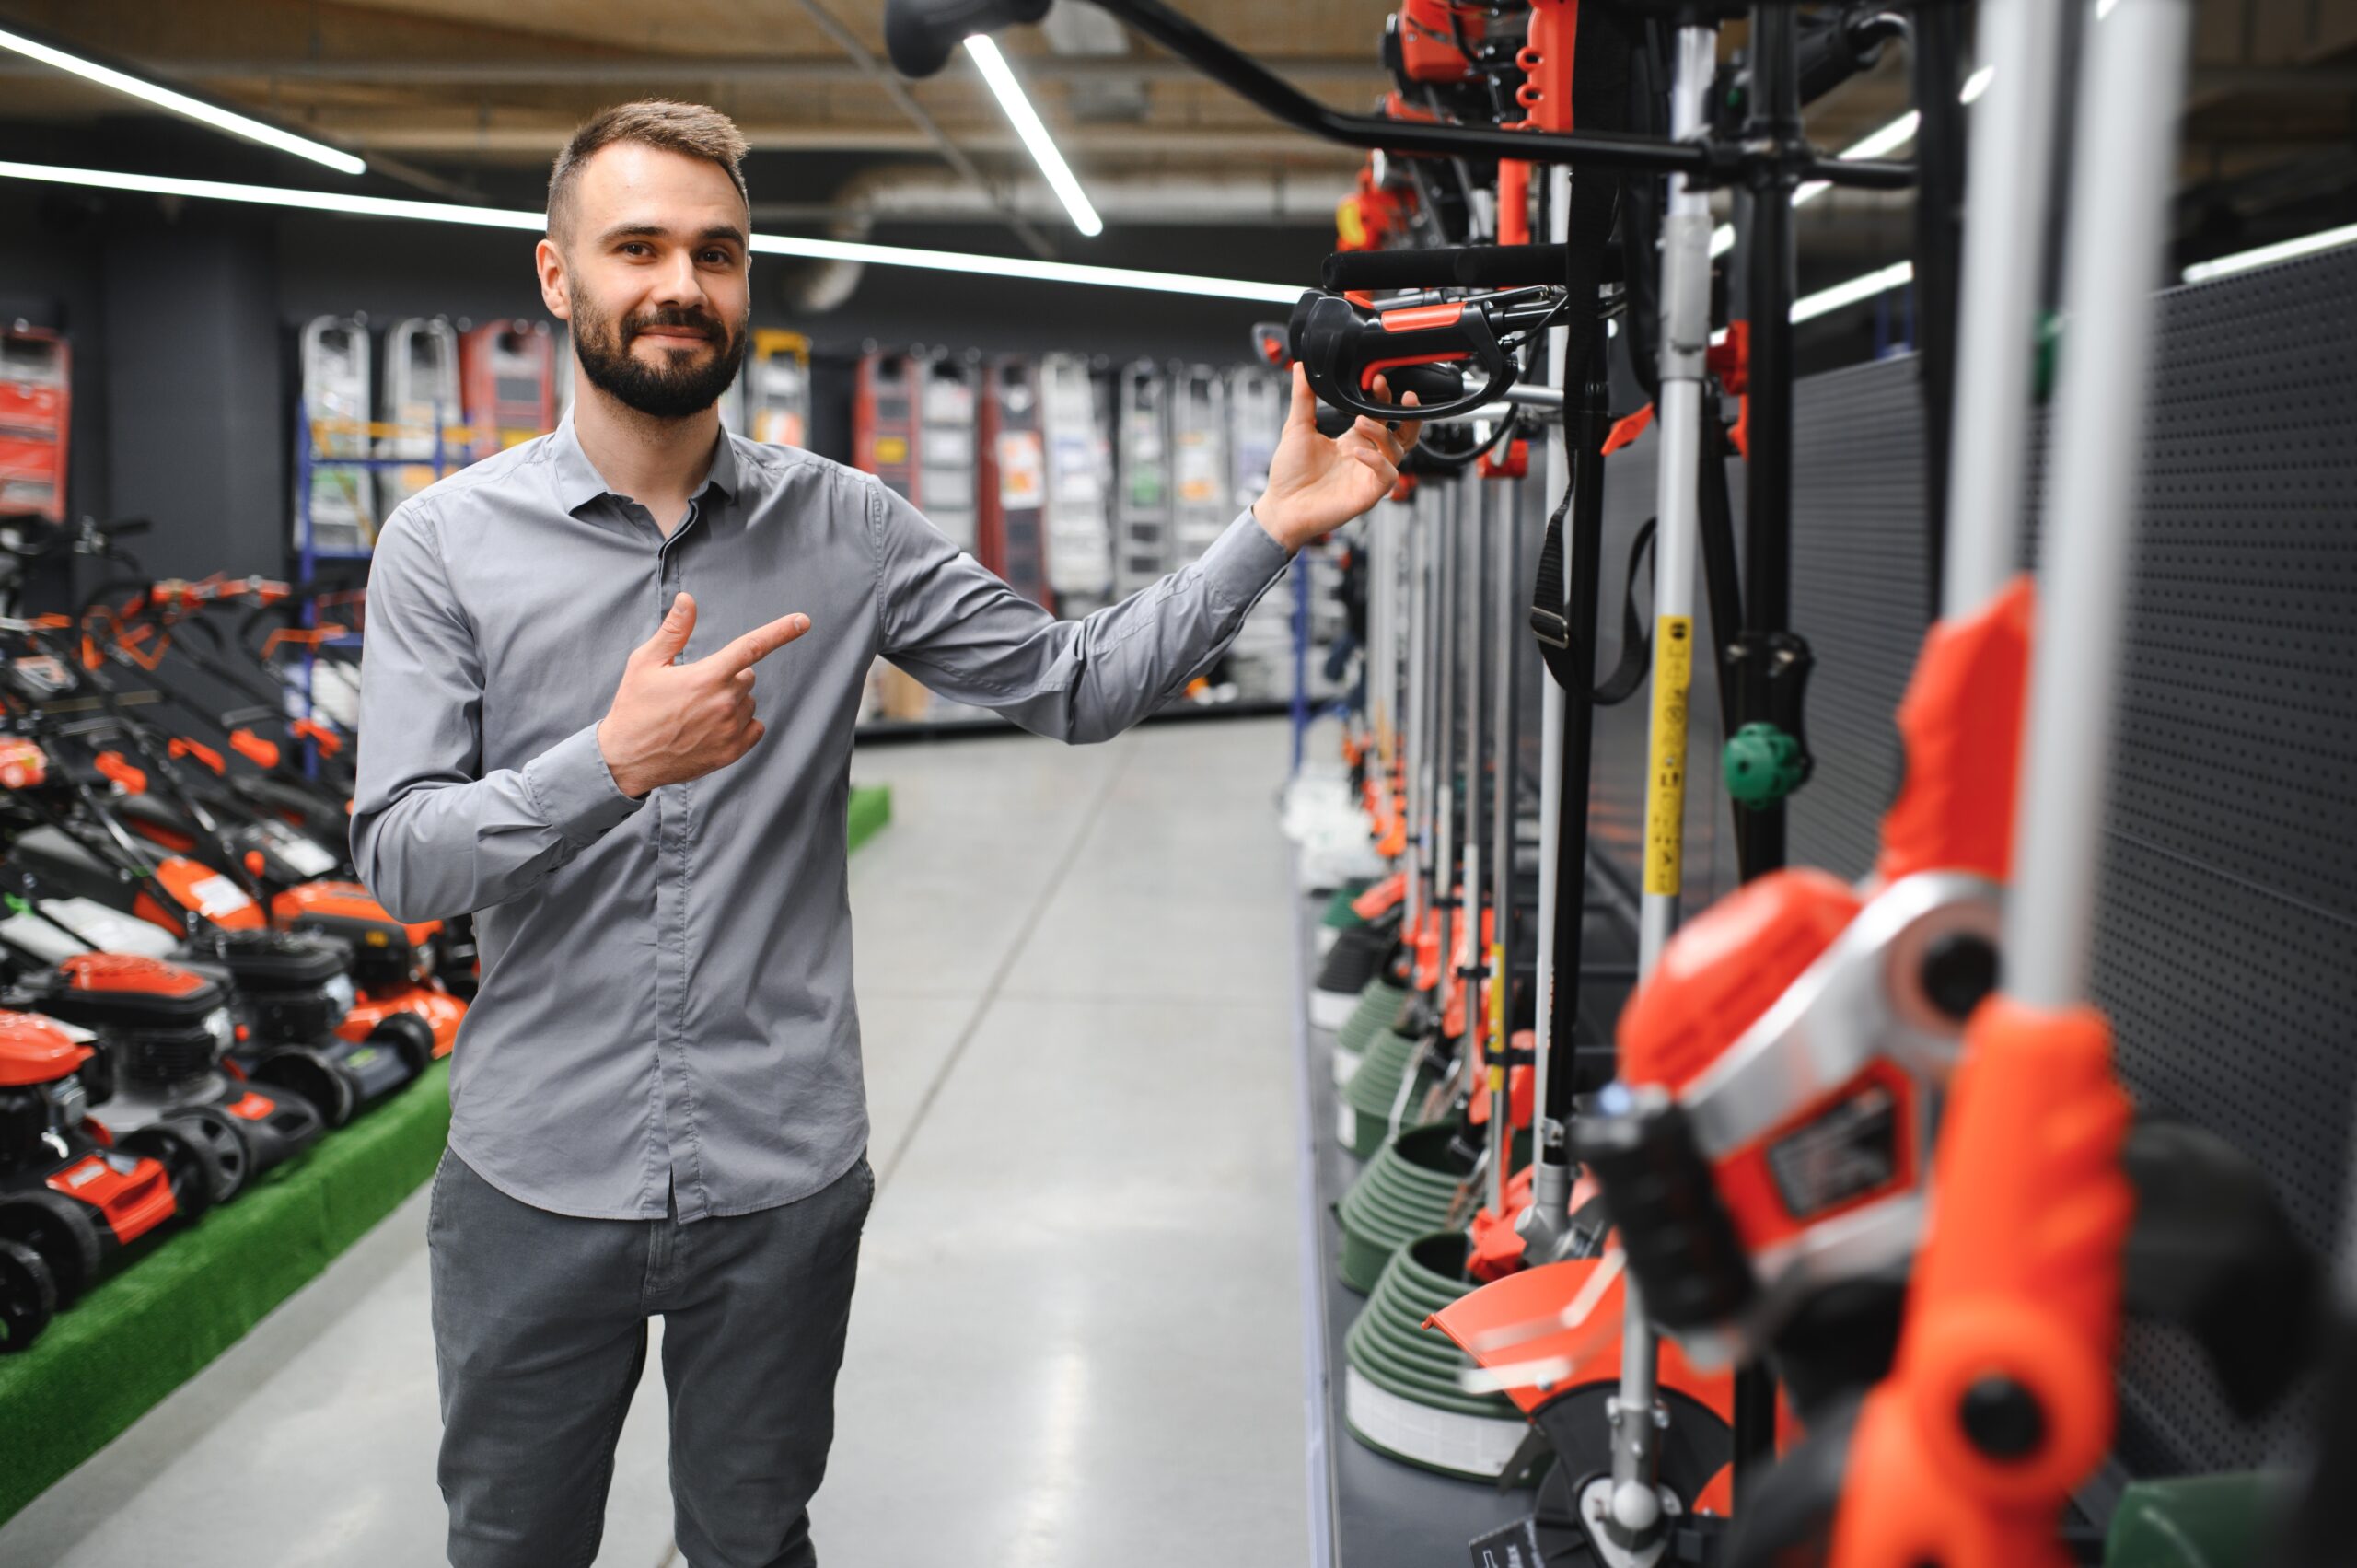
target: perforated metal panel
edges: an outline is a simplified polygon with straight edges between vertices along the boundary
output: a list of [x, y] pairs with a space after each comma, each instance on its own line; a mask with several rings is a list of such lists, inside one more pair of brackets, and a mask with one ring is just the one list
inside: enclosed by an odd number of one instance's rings
[[[2130, 648], [2096, 943], [2095, 992], [2118, 1028], [2120, 1070], [2143, 1105], [2212, 1127], [2258, 1159], [2310, 1242], [2328, 1252], [2340, 1236], [2357, 1063], [2357, 251], [2345, 250], [2168, 293], [2130, 593]], [[2125, 1344], [2123, 1455], [2136, 1467], [2262, 1465], [2298, 1442], [2302, 1411], [2248, 1428], [2230, 1420], [2198, 1357], [2174, 1335], [2137, 1330]]]
[[[2096, 946], [2094, 992], [2117, 1026], [2119, 1070], [2143, 1109], [2212, 1128], [2258, 1159], [2311, 1244], [2330, 1252], [2340, 1231], [2357, 1062], [2357, 252], [2344, 251], [2167, 293], [2130, 590], [2130, 638]], [[1893, 714], [1926, 621], [1920, 403], [1912, 361], [1893, 360], [1803, 382], [1797, 412], [1794, 621], [1817, 653], [1808, 715], [1818, 771], [1791, 808], [1793, 859], [1855, 877], [1866, 869], [1899, 763]], [[2309, 1414], [2299, 1402], [2249, 1426], [2228, 1414], [2198, 1353], [2177, 1333], [2132, 1328], [2122, 1349], [2120, 1457], [2137, 1474], [2267, 1465], [2297, 1446]], [[2041, 429], [2030, 483], [2038, 494], [2044, 469]], [[1627, 769], [1599, 761], [1599, 788]]]
[[1910, 355], [1805, 379], [1795, 388], [1793, 575], [1793, 622], [1817, 657], [1805, 711], [1815, 765], [1812, 778], [1788, 805], [1788, 859], [1854, 878], [1865, 875], [1875, 856], [1879, 821], [1899, 778], [1899, 744], [1894, 717], [1927, 624], [1928, 597], [1922, 396], [1915, 362]]

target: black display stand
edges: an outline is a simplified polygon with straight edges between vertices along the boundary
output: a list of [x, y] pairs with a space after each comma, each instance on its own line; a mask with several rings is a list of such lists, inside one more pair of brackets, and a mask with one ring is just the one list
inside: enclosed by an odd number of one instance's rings
[[[1337, 1094], [1331, 1074], [1332, 1036], [1308, 1024], [1308, 992], [1318, 959], [1314, 937], [1326, 900], [1303, 888], [1295, 865], [1295, 1040], [1298, 1062], [1305, 1357], [1313, 1568], [1463, 1568], [1473, 1562], [1469, 1543], [1522, 1517], [1531, 1510], [1535, 1493], [1443, 1476], [1379, 1454], [1352, 1436], [1344, 1414], [1344, 1339], [1364, 1299], [1341, 1282], [1337, 1269], [1341, 1236], [1334, 1209], [1363, 1167], [1334, 1138]], [[1588, 1018], [1616, 1018], [1633, 976], [1633, 905], [1591, 866], [1587, 976], [1582, 991]]]

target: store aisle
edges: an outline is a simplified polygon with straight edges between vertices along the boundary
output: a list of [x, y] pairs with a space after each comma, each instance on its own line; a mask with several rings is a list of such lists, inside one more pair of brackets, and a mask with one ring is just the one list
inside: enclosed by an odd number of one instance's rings
[[[863, 751], [857, 776], [894, 785], [895, 823], [853, 859], [852, 881], [879, 1195], [867, 1232], [832, 1471], [815, 1510], [821, 1557], [836, 1568], [1056, 1568], [1085, 1563], [1293, 1565], [1306, 1555], [1295, 1222], [1288, 908], [1272, 797], [1283, 769], [1283, 726], [1255, 721], [1154, 728], [1089, 749], [1013, 738]], [[0, 1530], [0, 1563], [72, 1568], [344, 1568], [440, 1562], [441, 1506], [432, 1481], [435, 1423], [421, 1191], [323, 1276], [114, 1444]], [[659, 1376], [649, 1373], [625, 1426], [599, 1568], [659, 1568], [671, 1552]]]

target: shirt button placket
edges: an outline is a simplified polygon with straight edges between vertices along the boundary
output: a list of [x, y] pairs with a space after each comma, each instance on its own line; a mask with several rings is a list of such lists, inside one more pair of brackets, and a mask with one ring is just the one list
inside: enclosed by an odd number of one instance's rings
[[[671, 788], [654, 791], [653, 804], [656, 806], [656, 1051], [660, 1108], [668, 1165], [668, 1177], [676, 1200], [687, 1196], [688, 1189], [682, 1171], [680, 1072], [684, 1069], [673, 1025], [679, 1014], [676, 992], [682, 979], [676, 962], [683, 928], [682, 892], [676, 872], [675, 839], [680, 828]], [[667, 613], [679, 593], [677, 563], [668, 548], [658, 543], [656, 560], [657, 617]]]
[[[689, 1068], [681, 1028], [686, 1014], [688, 912], [686, 908], [689, 814], [685, 805], [688, 784], [659, 791], [663, 807], [658, 825], [656, 964], [657, 1043], [666, 1134], [675, 1198], [681, 1219], [699, 1217], [706, 1202], [694, 1162]], [[685, 588], [679, 551], [694, 517], [693, 505], [680, 526], [657, 550], [659, 599], [666, 611]]]

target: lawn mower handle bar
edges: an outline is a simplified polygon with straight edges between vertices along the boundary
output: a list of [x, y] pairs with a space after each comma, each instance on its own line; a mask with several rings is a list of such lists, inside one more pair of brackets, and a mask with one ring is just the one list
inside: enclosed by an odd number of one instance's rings
[[[1308, 134], [1341, 145], [1387, 152], [1483, 159], [1506, 158], [1642, 174], [1681, 174], [1705, 185], [1729, 184], [1746, 175], [1754, 153], [1744, 146], [1714, 142], [1679, 142], [1624, 134], [1519, 131], [1337, 112], [1303, 93], [1161, 0], [1091, 0], [1271, 115]], [[883, 26], [888, 53], [901, 75], [919, 79], [937, 74], [962, 37], [1045, 17], [1049, 0], [888, 0]], [[1902, 189], [1913, 183], [1911, 165], [1876, 160], [1844, 160], [1803, 151], [1790, 158], [1796, 179], [1871, 189]]]

